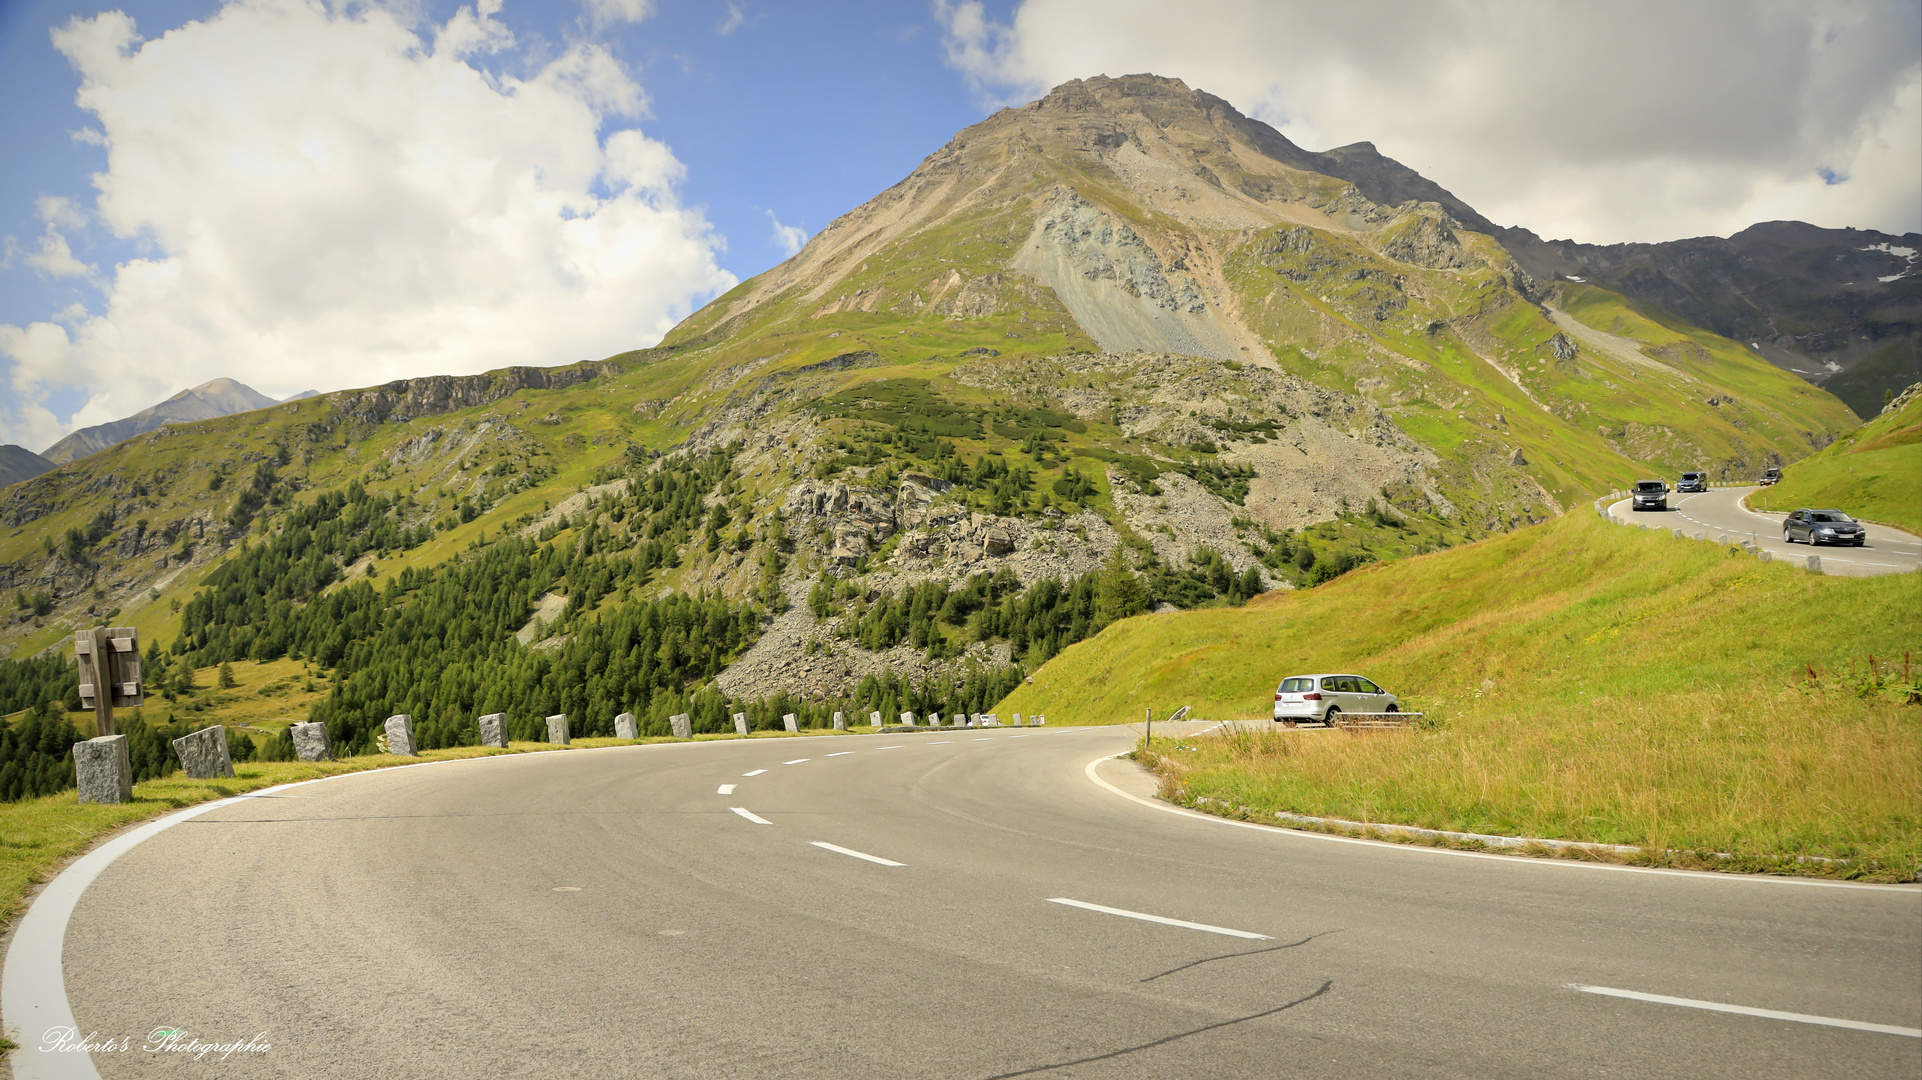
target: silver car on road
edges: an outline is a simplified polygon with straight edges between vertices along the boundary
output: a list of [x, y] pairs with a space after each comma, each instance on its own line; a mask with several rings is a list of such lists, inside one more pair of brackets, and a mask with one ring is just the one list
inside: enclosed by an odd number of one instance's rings
[[1273, 719], [1279, 723], [1319, 722], [1331, 727], [1337, 726], [1342, 713], [1387, 713], [1399, 711], [1399, 699], [1364, 677], [1351, 674], [1294, 675], [1281, 681], [1275, 693]]

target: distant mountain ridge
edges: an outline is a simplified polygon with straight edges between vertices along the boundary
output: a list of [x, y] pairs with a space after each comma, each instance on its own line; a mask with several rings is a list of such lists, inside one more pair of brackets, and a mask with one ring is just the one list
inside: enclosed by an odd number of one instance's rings
[[[218, 378], [176, 394], [154, 406], [120, 420], [77, 430], [55, 443], [39, 456], [57, 466], [104, 450], [122, 441], [154, 430], [166, 424], [203, 420], [265, 408], [279, 402], [233, 379]], [[311, 395], [311, 390], [295, 397]]]
[[39, 476], [57, 467], [55, 463], [23, 447], [13, 444], [0, 445], [0, 488]]

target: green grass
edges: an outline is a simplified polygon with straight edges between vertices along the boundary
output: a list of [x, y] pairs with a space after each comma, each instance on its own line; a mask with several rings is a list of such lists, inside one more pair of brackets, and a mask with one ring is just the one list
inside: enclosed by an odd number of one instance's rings
[[1917, 399], [1897, 412], [1874, 419], [1817, 454], [1784, 468], [1782, 482], [1764, 491], [1769, 505], [1781, 510], [1802, 507], [1841, 509], [1856, 517], [1892, 525], [1914, 533], [1922, 533], [1922, 399]]
[[1914, 870], [1922, 854], [1922, 709], [1856, 690], [1873, 655], [1881, 665], [1921, 650], [1922, 575], [1831, 578], [1660, 533], [1611, 527], [1583, 512], [1463, 548], [1364, 569], [1310, 591], [1264, 595], [1242, 610], [1207, 610], [1132, 618], [1064, 651], [997, 707], [1003, 712], [1042, 712], [1069, 722], [1127, 722], [1187, 705], [1207, 719], [1266, 717], [1280, 676], [1310, 671], [1360, 671], [1393, 690], [1438, 727], [1367, 738], [1291, 733], [1297, 753], [1192, 772], [1181, 780], [1183, 792], [1256, 808], [1448, 829], [1734, 853], [1753, 860], [1812, 854]]

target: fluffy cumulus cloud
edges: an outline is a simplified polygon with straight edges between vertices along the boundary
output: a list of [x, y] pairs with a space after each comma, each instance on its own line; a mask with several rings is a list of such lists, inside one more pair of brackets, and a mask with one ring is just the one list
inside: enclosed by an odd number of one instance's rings
[[[0, 325], [12, 393], [0, 410], [0, 439], [44, 446], [66, 430], [123, 416], [210, 377], [235, 376], [274, 396], [436, 373], [470, 373], [510, 364], [550, 365], [598, 357], [653, 342], [697, 303], [735, 282], [714, 260], [719, 241], [702, 216], [676, 200], [682, 168], [668, 148], [631, 125], [646, 99], [626, 68], [601, 46], [578, 43], [519, 75], [491, 74], [477, 61], [514, 47], [492, 0], [461, 10], [443, 25], [419, 27], [396, 9], [285, 0], [235, 0], [214, 16], [145, 41], [121, 12], [71, 21], [54, 39], [83, 79], [78, 103], [95, 117], [108, 160], [89, 206], [62, 198], [41, 203], [46, 232], [23, 255], [45, 274], [97, 277], [101, 300], [24, 326]], [[79, 263], [62, 233], [92, 219], [140, 253], [104, 270]], [[82, 386], [90, 399], [74, 416], [53, 417], [46, 405], [53, 387]], [[609, 10], [645, 12], [629, 0]]]
[[1736, 231], [1756, 221], [1786, 218], [1899, 232], [1922, 227], [1922, 12], [1915, 0], [1719, 0], [1610, 3], [1362, 0], [1334, 5], [1293, 0], [1189, 0], [1175, 19], [1160, 0], [1023, 0], [1006, 22], [995, 21], [976, 0], [936, 0], [950, 62], [992, 103], [1018, 103], [1071, 78], [1143, 72], [1172, 76], [1227, 99], [1311, 150], [1365, 140], [1449, 189], [1495, 221], [1589, 242], [1651, 241]]

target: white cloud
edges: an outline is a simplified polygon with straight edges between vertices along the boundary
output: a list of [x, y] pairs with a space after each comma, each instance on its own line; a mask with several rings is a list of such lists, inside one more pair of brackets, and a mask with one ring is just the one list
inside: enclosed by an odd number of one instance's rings
[[730, 0], [726, 5], [727, 13], [723, 20], [716, 27], [716, 32], [722, 36], [726, 36], [746, 25], [748, 21], [744, 10], [741, 4], [735, 0]]
[[[1773, 216], [1899, 231], [1922, 228], [1922, 57], [1917, 4], [1724, 0], [1686, 4], [1561, 2], [1509, 5], [1453, 0], [1416, 5], [1380, 0], [1331, 5], [1294, 0], [1190, 0], [1176, 20], [1158, 0], [1024, 0], [1006, 24], [991, 20], [978, 0], [935, 0], [948, 58], [989, 104], [1016, 104], [1072, 78], [1154, 71], [1222, 96], [1311, 150], [1365, 140], [1449, 189], [1496, 222], [1597, 243], [1728, 233]], [[1850, 179], [1827, 184], [1822, 171]]]
[[606, 26], [621, 23], [637, 23], [643, 21], [651, 15], [654, 7], [653, 0], [583, 0], [583, 5], [593, 23], [598, 26]]
[[771, 209], [766, 211], [772, 225], [771, 242], [790, 257], [798, 253], [805, 244], [809, 235], [804, 228], [783, 224]]
[[[581, 43], [525, 77], [484, 74], [465, 58], [513, 47], [490, 2], [462, 10], [423, 37], [382, 6], [327, 7], [301, 0], [236, 0], [212, 17], [143, 42], [120, 12], [73, 20], [54, 39], [83, 78], [78, 103], [94, 115], [109, 152], [91, 209], [64, 200], [42, 206], [49, 233], [29, 259], [49, 273], [76, 270], [58, 227], [90, 219], [144, 252], [106, 271], [93, 313], [62, 312], [26, 326], [0, 325], [0, 356], [11, 361], [10, 394], [0, 405], [0, 440], [52, 441], [68, 428], [128, 414], [208, 378], [231, 375], [273, 396], [415, 376], [578, 361], [652, 343], [699, 302], [735, 283], [714, 261], [719, 239], [699, 212], [679, 205], [675, 187], [684, 170], [668, 148], [633, 128], [605, 131], [605, 120], [644, 109], [643, 91], [606, 49]], [[80, 386], [89, 404], [62, 424], [45, 407], [55, 385]]]

